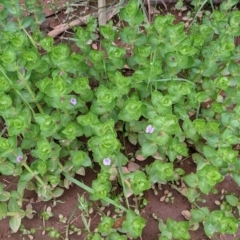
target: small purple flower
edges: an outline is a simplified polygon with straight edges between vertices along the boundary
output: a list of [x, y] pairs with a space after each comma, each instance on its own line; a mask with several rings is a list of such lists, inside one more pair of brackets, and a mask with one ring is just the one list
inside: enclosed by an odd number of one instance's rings
[[60, 71], [59, 75], [60, 74], [61, 77], [64, 73], [63, 71]]
[[70, 102], [72, 105], [76, 105], [77, 103], [77, 102], [76, 98], [72, 98], [71, 97]]
[[145, 133], [150, 133], [150, 134], [154, 132], [155, 128], [151, 125], [149, 125], [147, 126], [145, 131], [147, 132]]
[[17, 162], [21, 162], [23, 160], [23, 156], [19, 155], [18, 155], [16, 159]]
[[104, 160], [103, 158], [103, 163], [105, 166], [109, 166], [111, 163], [111, 159], [109, 158], [105, 158]]

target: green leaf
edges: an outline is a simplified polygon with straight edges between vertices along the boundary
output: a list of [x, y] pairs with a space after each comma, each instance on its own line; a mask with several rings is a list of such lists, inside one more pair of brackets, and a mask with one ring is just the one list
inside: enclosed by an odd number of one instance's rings
[[142, 114], [142, 110], [143, 110], [142, 106], [142, 102], [138, 100], [132, 99], [134, 98], [129, 98], [124, 104], [124, 105], [118, 116], [119, 119], [123, 121], [130, 122], [135, 120], [135, 121], [139, 120], [139, 119]]
[[94, 154], [96, 154], [95, 157], [96, 157], [98, 161], [102, 161], [104, 158], [108, 158], [110, 156], [114, 153], [118, 152], [120, 148], [120, 144], [118, 140], [115, 135], [111, 134], [106, 134], [100, 137], [92, 137], [88, 142], [89, 147], [90, 147]]
[[138, 10], [139, 3], [137, 1], [133, 0], [132, 0], [130, 1], [129, 1], [127, 5], [123, 8], [121, 8], [120, 13], [120, 18], [125, 21], [127, 22], [131, 22], [132, 18], [133, 20]]
[[191, 209], [191, 217], [192, 217], [194, 221], [201, 222], [203, 222], [206, 218], [209, 213], [209, 209], [205, 207], [197, 209]]
[[196, 175], [197, 174], [192, 174], [194, 173], [186, 175], [183, 177], [183, 178], [185, 182], [186, 182], [189, 187], [196, 188], [198, 185], [198, 179]]
[[233, 195], [226, 195], [226, 200], [231, 206], [236, 207], [238, 205], [239, 201], [238, 197], [237, 197]]
[[171, 24], [172, 24], [174, 20], [174, 16], [169, 14], [170, 15], [164, 16], [159, 15], [155, 18], [154, 19], [153, 25], [156, 30], [160, 35], [167, 26], [171, 26]]
[[230, 0], [223, 2], [220, 6], [220, 10], [223, 11], [227, 11], [231, 9], [232, 7], [238, 3], [238, 0]]
[[135, 41], [135, 39], [137, 35], [136, 29], [134, 27], [134, 31], [131, 27], [127, 26], [122, 30], [120, 30], [119, 35], [121, 39], [124, 43], [130, 44]]
[[8, 131], [9, 136], [19, 135], [20, 133], [24, 132], [24, 131], [29, 125], [31, 120], [31, 116], [29, 111], [22, 111], [19, 115], [13, 118], [11, 118], [7, 119]]
[[84, 77], [80, 78], [73, 79], [72, 83], [73, 87], [73, 91], [76, 93], [80, 94], [80, 99], [86, 102], [90, 102], [93, 98], [93, 92], [90, 87], [88, 78]]
[[174, 115], [168, 114], [170, 115], [162, 116], [158, 116], [154, 117], [152, 121], [153, 121], [154, 126], [155, 126], [160, 130], [168, 134], [176, 134], [181, 132], [181, 130], [178, 121], [177, 117]]
[[82, 128], [73, 122], [68, 122], [64, 129], [63, 128], [62, 132], [66, 137], [66, 138], [70, 140], [74, 140], [75, 138], [83, 135], [83, 131]]
[[[98, 88], [96, 94], [97, 100], [92, 104], [91, 109], [92, 111], [98, 114], [102, 114], [101, 112], [95, 110], [97, 109], [93, 107], [96, 105], [97, 105], [101, 108], [99, 109], [103, 108], [107, 111], [112, 111], [116, 104], [116, 97], [117, 95], [115, 91], [113, 90], [111, 90], [102, 85], [99, 87]], [[94, 109], [95, 111], [93, 111]]]
[[53, 193], [53, 197], [55, 198], [59, 197], [64, 193], [64, 189], [63, 189], [59, 187], [58, 187], [54, 189]]
[[221, 89], [222, 90], [227, 90], [229, 81], [230, 80], [226, 77], [222, 76], [220, 77], [219, 77], [216, 79], [214, 81], [215, 86]]
[[17, 213], [19, 211], [20, 207], [19, 207], [17, 202], [16, 199], [12, 198], [10, 198], [8, 205], [8, 210], [11, 212]]
[[7, 215], [7, 204], [3, 202], [0, 202], [0, 220], [4, 219]]
[[195, 189], [191, 188], [187, 188], [185, 192], [185, 195], [188, 199], [190, 203], [192, 203], [196, 201], [200, 196], [199, 192]]
[[91, 195], [91, 199], [96, 200], [106, 198], [109, 193], [111, 189], [112, 186], [110, 181], [109, 180], [110, 174], [105, 172], [104, 172], [98, 174], [98, 178], [92, 182], [92, 188], [94, 192], [92, 196]]
[[59, 123], [60, 121], [59, 116], [50, 116], [46, 114], [35, 114], [35, 118], [36, 122], [40, 125], [41, 135], [42, 137], [46, 137], [53, 136], [57, 131], [60, 126], [59, 127]]
[[14, 174], [15, 169], [15, 165], [13, 163], [9, 162], [2, 162], [0, 165], [0, 172], [4, 175], [9, 176]]
[[111, 21], [109, 21], [107, 25], [103, 26], [104, 25], [99, 26], [99, 30], [101, 34], [104, 38], [105, 39], [110, 42], [113, 42], [115, 38], [116, 34], [115, 28], [113, 26], [113, 22]]
[[122, 223], [122, 227], [124, 230], [125, 231], [129, 233], [131, 237], [136, 238], [142, 235], [142, 231], [146, 223], [146, 221], [145, 219], [141, 217], [136, 215], [133, 211], [129, 210], [128, 211], [126, 215], [126, 220]]
[[[2, 191], [0, 195], [0, 202], [5, 202], [9, 200], [11, 195], [10, 194], [10, 193], [6, 191]], [[0, 220], [1, 218], [1, 213], [0, 215]]]
[[72, 157], [72, 162], [75, 167], [79, 167], [81, 166], [88, 167], [92, 165], [92, 164], [91, 160], [86, 152], [79, 150], [77, 151], [70, 151], [71, 159]]
[[33, 175], [27, 171], [24, 171], [21, 175], [21, 176], [18, 181], [17, 191], [20, 193], [23, 193], [24, 189], [25, 189], [27, 184], [33, 177]]
[[[0, 74], [0, 92], [7, 92], [10, 88], [10, 84], [6, 77]], [[2, 102], [4, 99], [4, 95], [0, 94], [0, 100], [1, 98], [0, 102], [1, 100], [0, 110], [1, 110], [2, 107], [1, 106], [4, 106], [5, 105], [4, 102]], [[11, 100], [10, 96], [6, 95], [5, 94], [6, 99], [7, 99], [11, 101]], [[11, 106], [12, 102], [11, 103], [9, 106]], [[8, 100], [4, 100], [6, 101]]]
[[175, 221], [170, 218], [168, 218], [166, 222], [167, 228], [172, 234], [175, 239], [179, 238], [180, 239], [190, 239], [190, 235], [188, 231], [189, 223], [190, 222], [184, 221], [178, 221], [180, 222]]
[[21, 216], [18, 214], [14, 215], [16, 216], [11, 217], [9, 221], [9, 225], [12, 231], [15, 233], [17, 232], [21, 224]]
[[240, 185], [240, 176], [238, 172], [236, 171], [235, 170], [232, 174], [232, 176], [234, 180], [238, 185], [239, 187]]
[[[17, 147], [17, 140], [15, 136], [11, 137], [6, 138], [8, 139], [1, 137], [0, 138], [0, 156], [3, 156], [1, 157], [7, 156], [14, 151]], [[11, 168], [11, 166], [8, 167]], [[6, 165], [8, 164], [7, 162]], [[1, 168], [1, 164], [0, 166]], [[7, 168], [7, 166], [5, 167]], [[7, 171], [7, 169], [5, 170]]]
[[127, 240], [127, 236], [123, 235], [118, 234], [120, 233], [115, 232], [111, 232], [106, 238], [106, 240]]
[[217, 157], [217, 151], [212, 147], [208, 146], [204, 146], [203, 149], [203, 153], [207, 160], [212, 161], [210, 160]]
[[83, 126], [85, 127], [90, 126], [92, 126], [96, 124], [97, 123], [99, 123], [98, 116], [92, 112], [90, 110], [87, 114], [78, 116], [77, 119], [78, 123]]
[[173, 163], [168, 163], [160, 162], [159, 160], [155, 160], [147, 169], [147, 172], [149, 176], [149, 180], [151, 183], [152, 184], [157, 182], [162, 183], [162, 182], [165, 183], [168, 181], [172, 181], [174, 177], [173, 168]]
[[51, 51], [53, 47], [54, 39], [51, 37], [45, 37], [47, 38], [42, 38], [39, 43], [40, 43], [40, 45], [45, 51], [49, 52]]
[[111, 231], [112, 227], [114, 223], [114, 219], [107, 216], [103, 216], [101, 220], [101, 222], [98, 226], [98, 231], [103, 234], [109, 234]]
[[233, 164], [237, 162], [238, 151], [236, 151], [232, 150], [232, 147], [220, 147], [217, 152], [218, 157], [222, 159], [223, 159], [223, 161], [227, 163], [231, 163]]
[[210, 237], [216, 232], [218, 232], [218, 227], [210, 222], [208, 222], [204, 224], [204, 231], [208, 237]]
[[139, 171], [136, 171], [132, 173], [126, 175], [127, 178], [130, 178], [131, 188], [132, 189], [134, 194], [137, 195], [144, 192], [144, 191], [149, 189], [151, 186], [147, 179], [145, 174], [143, 172]]
[[154, 156], [154, 155], [157, 151], [158, 147], [154, 142], [145, 142], [142, 146], [142, 153], [144, 157]]
[[198, 118], [200, 119], [196, 119], [193, 121], [193, 125], [195, 129], [199, 134], [204, 135], [205, 135], [207, 130], [206, 125], [206, 121], [203, 119]]
[[16, 58], [16, 54], [14, 50], [12, 48], [8, 47], [6, 48], [5, 48], [0, 57], [0, 58], [4, 64], [10, 64], [14, 62]]
[[[7, 109], [8, 108], [12, 105], [12, 100], [10, 96], [4, 94], [0, 94], [0, 111], [3, 110]], [[4, 83], [2, 84], [6, 85], [6, 88], [4, 89], [8, 90], [8, 86]]]
[[198, 180], [199, 188], [203, 193], [208, 194], [212, 187], [214, 187], [216, 184], [217, 183], [223, 180], [223, 177], [219, 172], [217, 167], [207, 164], [197, 171], [196, 176], [197, 174]]
[[170, 137], [167, 133], [163, 132], [162, 131], [159, 135], [153, 136], [153, 142], [159, 146], [166, 146], [169, 142], [171, 138]]
[[51, 152], [51, 148], [50, 144], [46, 138], [40, 138], [37, 142], [37, 148], [34, 150], [32, 152], [34, 156], [42, 160], [47, 160], [50, 156]]
[[106, 134], [109, 134], [117, 136], [117, 134], [114, 128], [115, 124], [114, 120], [112, 119], [108, 119], [106, 122], [102, 123], [97, 123], [94, 125], [92, 127], [94, 134], [98, 136], [102, 136]]
[[54, 65], [56, 65], [64, 61], [69, 55], [69, 49], [67, 45], [62, 43], [60, 44], [59, 44], [55, 46], [51, 49], [50, 55], [50, 59]]
[[208, 216], [205, 222], [204, 223], [204, 231], [208, 237], [211, 237], [214, 233], [219, 231], [219, 226], [224, 215], [222, 211], [220, 210], [214, 210], [216, 211], [212, 211]]
[[94, 233], [94, 235], [90, 238], [93, 240], [101, 240], [101, 237], [99, 233]]
[[37, 171], [41, 176], [44, 176], [46, 173], [48, 169], [47, 164], [47, 162], [43, 160], [39, 160], [39, 159], [35, 161], [34, 162], [34, 163], [30, 166]]

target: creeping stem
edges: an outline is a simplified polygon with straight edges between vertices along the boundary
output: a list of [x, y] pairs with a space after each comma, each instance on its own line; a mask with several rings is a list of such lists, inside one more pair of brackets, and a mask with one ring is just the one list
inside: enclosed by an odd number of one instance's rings
[[40, 177], [34, 173], [32, 169], [26, 164], [28, 163], [23, 162], [22, 164], [29, 173], [36, 178], [37, 181], [44, 187], [46, 187], [46, 185]]

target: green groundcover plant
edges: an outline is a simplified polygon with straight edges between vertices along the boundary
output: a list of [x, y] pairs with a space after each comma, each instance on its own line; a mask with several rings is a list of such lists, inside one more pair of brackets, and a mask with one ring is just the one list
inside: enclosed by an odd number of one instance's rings
[[[126, 27], [116, 27], [111, 20], [107, 25], [98, 27], [96, 19], [90, 17], [86, 27], [77, 26], [74, 30], [74, 42], [79, 48], [78, 52], [73, 52], [69, 44], [62, 42], [56, 45], [53, 38], [45, 36], [39, 29], [39, 25], [44, 21], [44, 16], [36, 0], [25, 1], [25, 11], [18, 1], [7, 0], [0, 3], [0, 116], [1, 123], [0, 146], [0, 173], [5, 176], [18, 176], [17, 189], [7, 192], [0, 183], [0, 219], [10, 216], [10, 226], [14, 233], [18, 231], [22, 218], [30, 214], [29, 210], [25, 211], [22, 207], [25, 189], [34, 190], [43, 202], [61, 196], [76, 174], [84, 175], [84, 169], [96, 165], [102, 167], [90, 188], [84, 187], [90, 194], [90, 199], [95, 201], [100, 200], [114, 204], [127, 212], [119, 232], [128, 234], [133, 238], [140, 237], [146, 220], [133, 211], [124, 207], [117, 201], [111, 200], [112, 178], [113, 172], [117, 172], [117, 180], [122, 186], [125, 193], [129, 192], [139, 196], [156, 183], [165, 184], [181, 179], [186, 183], [185, 195], [190, 202], [195, 204], [200, 194], [209, 194], [228, 174], [240, 186], [240, 164], [237, 147], [240, 140], [240, 86], [240, 46], [235, 46], [235, 38], [240, 35], [240, 11], [230, 10], [238, 1], [229, 0], [220, 5], [220, 9], [204, 15], [199, 22], [194, 21], [189, 29], [185, 29], [182, 22], [174, 24], [174, 15], [156, 16], [151, 24], [147, 21], [137, 0], [130, 0], [124, 9], [120, 10], [119, 17]], [[236, 233], [239, 223], [238, 216], [233, 215], [231, 209], [239, 206], [239, 199], [235, 196], [229, 195], [228, 202], [232, 208], [210, 211], [204, 207], [192, 208], [190, 220], [177, 222], [169, 218], [166, 223], [158, 222], [162, 239], [190, 239], [189, 228], [203, 222], [205, 234], [210, 237], [215, 233]], [[144, 159], [151, 157], [156, 159], [145, 168], [125, 174], [121, 169], [129, 160], [122, 150], [125, 146], [118, 136], [122, 134], [131, 144], [139, 146], [135, 156]], [[99, 239], [102, 234], [108, 239], [127, 239], [112, 228], [113, 220], [109, 217], [104, 217], [94, 238]], [[196, 152], [192, 156], [196, 166], [196, 173], [186, 174], [182, 168], [176, 168], [174, 163], [190, 155], [190, 148]], [[96, 40], [102, 45], [100, 50], [92, 50], [91, 43]], [[117, 38], [128, 47], [121, 47], [113, 43]], [[122, 73], [125, 68], [130, 68], [129, 74]], [[98, 30], [101, 36], [96, 35]]]

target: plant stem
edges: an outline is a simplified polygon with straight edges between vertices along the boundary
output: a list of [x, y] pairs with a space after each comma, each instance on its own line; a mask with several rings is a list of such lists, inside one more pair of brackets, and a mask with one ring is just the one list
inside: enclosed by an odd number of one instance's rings
[[[170, 184], [171, 188], [175, 189], [175, 190], [181, 194], [183, 196], [187, 198], [187, 197], [184, 193], [180, 191], [178, 187], [173, 184]], [[196, 202], [192, 202], [192, 204], [193, 204], [198, 208], [200, 208], [197, 204]]]
[[23, 218], [25, 215], [25, 213], [17, 212], [7, 212], [7, 216], [9, 217], [13, 217], [17, 215], [21, 215]]
[[122, 169], [119, 159], [117, 159], [118, 165], [118, 169], [120, 176], [123, 188], [124, 196], [127, 204], [128, 210], [130, 208], [129, 205], [127, 194], [126, 189], [124, 178], [123, 176]]
[[[26, 85], [27, 92], [28, 91], [31, 96], [34, 101], [35, 99], [35, 94], [30, 87], [28, 83]], [[37, 103], [35, 103], [39, 111], [39, 112], [43, 114], [44, 112], [44, 111], [39, 103], [35, 102]]]
[[[94, 192], [95, 191], [91, 188], [87, 186], [83, 183], [77, 180], [69, 175], [65, 173], [62, 174], [69, 180], [85, 190], [89, 193], [93, 194]], [[126, 212], [129, 210], [127, 209], [123, 206], [122, 205], [118, 205], [116, 202], [111, 199], [107, 197], [104, 198], [100, 200], [103, 200]]]
[[4, 69], [0, 66], [0, 71], [8, 81], [10, 85], [11, 85], [13, 89], [17, 94], [18, 95], [22, 98], [23, 102], [27, 105], [32, 112], [34, 117], [35, 113], [34, 111], [28, 102], [25, 100], [20, 91], [15, 89], [12, 83], [12, 82], [7, 75]]
[[34, 173], [30, 167], [24, 162], [22, 164], [29, 173], [36, 178], [37, 181], [44, 187], [46, 187], [46, 185], [40, 177]]
[[192, 85], [196, 85], [195, 84], [194, 82], [187, 79], [179, 78], [170, 78], [166, 79], [161, 79], [155, 80], [153, 81], [159, 82], [174, 81], [183, 81], [191, 83]]

